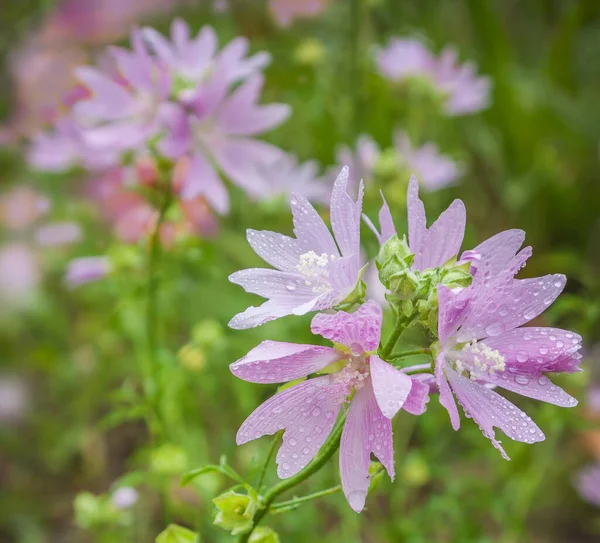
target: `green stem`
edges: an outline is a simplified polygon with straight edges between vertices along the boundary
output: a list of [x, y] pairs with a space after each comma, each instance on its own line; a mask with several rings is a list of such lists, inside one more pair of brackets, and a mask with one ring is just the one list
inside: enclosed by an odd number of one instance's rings
[[426, 354], [430, 354], [432, 349], [428, 348], [418, 348], [412, 350], [396, 353], [392, 356], [390, 356], [388, 361], [391, 360], [396, 360], [405, 357], [413, 355]]
[[274, 501], [279, 495], [296, 486], [321, 469], [339, 448], [342, 430], [345, 420], [345, 414], [338, 421], [328, 439], [312, 461], [302, 470], [294, 476], [282, 481], [271, 488], [264, 496], [262, 502], [262, 506], [254, 517], [252, 529], [240, 536], [239, 543], [247, 543], [254, 530], [269, 511]]
[[336, 494], [342, 490], [341, 484], [328, 489], [310, 494], [305, 496], [299, 497], [272, 505], [270, 510], [272, 514], [278, 514], [292, 510], [304, 503], [326, 496]]
[[405, 321], [402, 316], [398, 316], [395, 326], [387, 341], [383, 347], [379, 350], [379, 354], [381, 358], [387, 361], [397, 342], [401, 334], [404, 329], [404, 323]]
[[264, 463], [257, 483], [256, 488], [259, 493], [263, 483], [269, 464], [272, 458], [279, 443], [282, 434], [279, 431], [274, 437], [270, 448]]

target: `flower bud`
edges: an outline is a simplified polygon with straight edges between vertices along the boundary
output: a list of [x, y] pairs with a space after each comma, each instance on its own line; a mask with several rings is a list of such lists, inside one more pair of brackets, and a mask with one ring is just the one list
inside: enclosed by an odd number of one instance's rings
[[253, 532], [249, 539], [249, 543], [281, 543], [278, 535], [274, 530], [269, 527], [257, 527]]
[[199, 543], [199, 534], [181, 526], [175, 524], [171, 524], [155, 538], [155, 543]]
[[442, 269], [441, 282], [449, 288], [464, 287], [468, 287], [472, 281], [472, 276], [470, 272], [471, 263], [468, 261], [461, 264], [449, 266]]
[[413, 297], [418, 292], [420, 284], [419, 278], [415, 273], [408, 269], [398, 272], [389, 277], [386, 287], [390, 290], [392, 297], [398, 300], [407, 300]]
[[241, 494], [230, 490], [213, 499], [214, 504], [218, 510], [213, 522], [216, 525], [230, 532], [233, 536], [244, 533], [251, 529], [253, 524], [253, 519], [257, 509], [257, 501], [249, 495], [245, 494]]

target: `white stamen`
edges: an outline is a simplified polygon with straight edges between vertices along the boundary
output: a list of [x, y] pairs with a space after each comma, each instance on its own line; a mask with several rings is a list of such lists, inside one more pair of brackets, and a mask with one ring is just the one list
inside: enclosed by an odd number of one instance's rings
[[331, 287], [329, 280], [329, 265], [336, 259], [336, 255], [329, 255], [326, 253], [318, 254], [311, 250], [301, 255], [299, 259], [299, 264], [295, 266], [298, 271], [306, 280], [305, 282], [306, 286], [312, 286], [312, 291], [318, 294], [330, 291]]

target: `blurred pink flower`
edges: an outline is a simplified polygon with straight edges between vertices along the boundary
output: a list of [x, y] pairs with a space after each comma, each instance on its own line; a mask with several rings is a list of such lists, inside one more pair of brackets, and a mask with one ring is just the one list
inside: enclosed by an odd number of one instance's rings
[[5, 227], [11, 230], [20, 231], [28, 229], [36, 223], [41, 217], [47, 213], [50, 207], [50, 203], [48, 199], [29, 187], [24, 186], [20, 186], [11, 190], [0, 197], [0, 220]]
[[596, 464], [587, 467], [580, 472], [576, 478], [575, 485], [582, 498], [591, 504], [600, 507], [600, 464]]
[[111, 497], [111, 501], [114, 506], [118, 509], [127, 509], [133, 507], [137, 502], [139, 498], [138, 492], [135, 488], [131, 487], [121, 487], [114, 491]]
[[9, 424], [16, 422], [22, 418], [29, 404], [29, 393], [22, 379], [14, 375], [9, 375], [5, 374], [0, 376], [0, 425]]
[[19, 308], [27, 305], [33, 296], [41, 280], [41, 271], [40, 264], [34, 250], [22, 243], [13, 243], [0, 248], [0, 298], [3, 306], [8, 306], [12, 308]]
[[469, 62], [459, 65], [456, 51], [450, 47], [446, 47], [437, 58], [418, 39], [391, 39], [386, 47], [378, 50], [375, 55], [375, 60], [380, 73], [385, 77], [394, 81], [402, 81], [410, 77], [422, 77], [429, 80], [445, 98], [444, 107], [446, 114], [454, 116], [475, 113], [489, 107], [491, 87], [491, 81], [489, 77], [477, 76], [475, 63]]
[[35, 234], [35, 240], [40, 246], [51, 247], [66, 245], [80, 241], [82, 238], [82, 232], [80, 226], [73, 222], [62, 221], [64, 222], [60, 222], [48, 223], [38, 228]]
[[336, 157], [338, 165], [348, 165], [350, 169], [351, 181], [357, 186], [361, 180], [367, 183], [373, 179], [374, 169], [377, 162], [381, 154], [381, 151], [378, 145], [370, 135], [359, 135], [354, 152], [349, 146], [341, 145], [336, 150]]
[[326, 9], [328, 0], [270, 0], [269, 6], [277, 23], [282, 27], [286, 27], [290, 26], [295, 18], [310, 18], [316, 16]]
[[400, 130], [395, 136], [395, 145], [401, 165], [409, 169], [411, 174], [417, 176], [427, 190], [437, 190], [453, 183], [460, 177], [461, 173], [457, 164], [454, 160], [447, 156], [440, 154], [438, 147], [433, 143], [427, 143], [422, 146], [417, 148], [413, 147], [408, 135]]
[[68, 265], [65, 280], [66, 284], [72, 288], [85, 284], [99, 280], [106, 276], [111, 271], [111, 266], [107, 257], [103, 256], [94, 256], [90, 257], [82, 257], [72, 260]]

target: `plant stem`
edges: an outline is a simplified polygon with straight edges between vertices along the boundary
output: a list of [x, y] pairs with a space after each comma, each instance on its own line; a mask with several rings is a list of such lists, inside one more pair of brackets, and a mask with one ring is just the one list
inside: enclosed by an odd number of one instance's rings
[[398, 316], [395, 326], [387, 341], [383, 347], [379, 350], [379, 354], [383, 359], [387, 361], [397, 342], [401, 334], [404, 329], [404, 320], [402, 316]]
[[278, 432], [274, 437], [261, 471], [256, 488], [259, 493], [264, 480], [268, 466], [274, 454], [281, 437], [281, 432]]
[[341, 435], [345, 420], [345, 414], [337, 422], [331, 434], [321, 449], [314, 458], [304, 469], [294, 476], [280, 482], [274, 486], [264, 495], [262, 506], [256, 514], [253, 520], [253, 525], [251, 529], [240, 536], [239, 543], [247, 543], [254, 530], [269, 511], [274, 500], [282, 493], [296, 486], [321, 469], [333, 455], [339, 447]]
[[160, 230], [171, 202], [171, 195], [167, 193], [160, 208], [156, 223], [149, 242], [147, 299], [146, 312], [146, 326], [147, 350], [144, 367], [144, 390], [146, 398], [150, 405], [156, 419], [150, 426], [150, 430], [153, 435], [157, 434], [159, 430], [161, 417], [159, 408], [161, 391], [159, 361], [157, 357], [158, 343], [158, 290], [159, 276], [158, 271], [161, 254]]
[[401, 372], [406, 373], [416, 372], [425, 370], [426, 371], [431, 369], [431, 363], [425, 363], [423, 364], [415, 365], [403, 368], [399, 368]]
[[342, 490], [341, 484], [328, 489], [304, 496], [294, 498], [294, 499], [278, 503], [271, 506], [271, 512], [274, 514], [279, 514], [294, 509], [304, 503], [322, 497], [338, 493]]
[[417, 348], [411, 350], [398, 353], [396, 353], [392, 356], [388, 358], [390, 358], [390, 360], [394, 360], [402, 358], [408, 356], [422, 354], [430, 354], [432, 349], [428, 348]]

